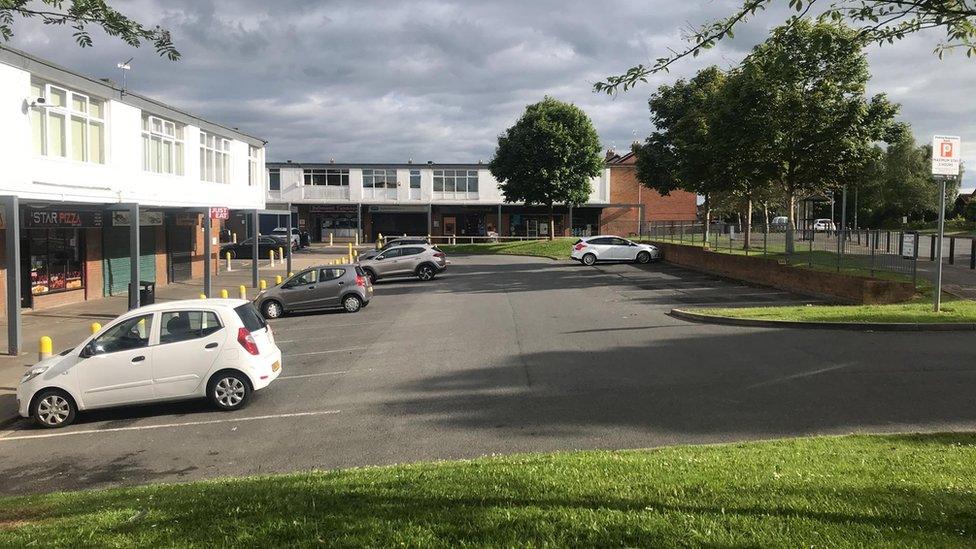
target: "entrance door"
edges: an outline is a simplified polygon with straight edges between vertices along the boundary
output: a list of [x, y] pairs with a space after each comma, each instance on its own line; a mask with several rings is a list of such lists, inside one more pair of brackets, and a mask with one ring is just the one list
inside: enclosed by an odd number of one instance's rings
[[175, 219], [171, 218], [168, 221], [167, 234], [167, 251], [169, 282], [181, 282], [191, 279], [192, 251], [192, 240], [194, 227], [176, 224]]
[[[104, 237], [103, 256], [104, 295], [127, 295], [130, 278], [129, 247], [129, 227], [108, 227], [102, 230]], [[141, 227], [140, 232], [140, 275], [143, 281], [156, 281], [155, 264], [155, 227]]]
[[456, 218], [453, 216], [445, 216], [443, 219], [443, 235], [456, 235]]

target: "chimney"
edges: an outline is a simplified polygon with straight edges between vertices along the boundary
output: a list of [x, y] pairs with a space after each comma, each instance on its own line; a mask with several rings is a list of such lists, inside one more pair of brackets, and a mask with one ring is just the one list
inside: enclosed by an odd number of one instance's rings
[[617, 156], [613, 147], [607, 149], [605, 156], [605, 161], [610, 161], [616, 158]]

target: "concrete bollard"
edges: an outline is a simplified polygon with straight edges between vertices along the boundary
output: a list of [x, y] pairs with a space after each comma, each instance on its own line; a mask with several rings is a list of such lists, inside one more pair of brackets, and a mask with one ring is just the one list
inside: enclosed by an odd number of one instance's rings
[[226, 267], [227, 272], [231, 272], [233, 270], [232, 267], [232, 261], [231, 254], [230, 252], [226, 252], [226, 257], [227, 269]]
[[281, 275], [276, 275], [275, 281], [276, 285], [281, 285], [283, 280]]
[[275, 267], [275, 251], [273, 250], [269, 250], [269, 254], [270, 264], [271, 267]]
[[220, 297], [226, 299], [229, 297], [229, 293], [227, 289], [221, 289], [220, 293]]
[[334, 244], [333, 243], [333, 235], [331, 232], [329, 235], [329, 245], [331, 248]]
[[259, 289], [262, 290], [262, 291], [267, 289], [267, 284], [266, 280], [262, 279], [259, 282]]
[[427, 242], [429, 246], [432, 242], [431, 241], [431, 236], [429, 233], [427, 236]]
[[239, 298], [242, 299], [247, 299], [247, 293], [246, 288], [244, 285], [240, 285], [239, 288]]
[[232, 243], [237, 243], [237, 237], [236, 233], [232, 233]]
[[376, 243], [376, 249], [379, 249], [383, 247], [384, 241], [383, 243], [384, 238], [382, 234], [383, 233], [378, 233]]
[[97, 332], [101, 330], [101, 324], [97, 322], [93, 322], [90, 326], [90, 330], [92, 335], [96, 334]]
[[359, 244], [359, 235], [358, 231], [355, 235], [355, 245], [358, 246]]
[[39, 360], [43, 360], [52, 356], [53, 342], [51, 338], [47, 336], [42, 336], [39, 341], [39, 349], [38, 356]]

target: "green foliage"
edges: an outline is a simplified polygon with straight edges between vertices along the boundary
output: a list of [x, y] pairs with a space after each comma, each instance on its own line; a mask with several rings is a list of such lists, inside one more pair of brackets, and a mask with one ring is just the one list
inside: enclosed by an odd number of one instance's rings
[[0, 546], [9, 547], [387, 547], [972, 547], [976, 542], [976, 436], [968, 433], [828, 437], [625, 451], [589, 451], [482, 458], [469, 461], [426, 463], [67, 493], [0, 500]]
[[556, 203], [580, 205], [587, 201], [591, 192], [590, 179], [601, 174], [603, 167], [599, 137], [587, 115], [577, 106], [546, 97], [543, 101], [528, 106], [523, 116], [498, 139], [498, 146], [489, 166], [491, 172], [498, 181], [506, 202], [518, 202], [551, 206]]
[[0, 0], [0, 38], [7, 42], [13, 35], [14, 15], [26, 18], [39, 18], [45, 25], [60, 26], [69, 25], [73, 30], [73, 35], [79, 47], [91, 47], [93, 43], [89, 30], [92, 26], [100, 28], [109, 36], [117, 37], [130, 46], [138, 47], [145, 41], [153, 44], [158, 54], [174, 61], [180, 59], [180, 54], [173, 44], [169, 31], [157, 26], [146, 26], [122, 14], [109, 6], [105, 0]]
[[963, 209], [963, 217], [966, 221], [971, 223], [976, 222], [976, 200], [970, 200]]
[[594, 91], [612, 94], [620, 90], [625, 91], [646, 80], [652, 74], [668, 71], [671, 65], [686, 57], [695, 57], [713, 47], [722, 40], [733, 37], [735, 28], [768, 7], [785, 3], [797, 13], [786, 20], [786, 27], [808, 19], [810, 13], [817, 13], [816, 19], [821, 22], [841, 23], [845, 22], [855, 28], [855, 35], [862, 44], [874, 43], [881, 45], [890, 44], [911, 34], [930, 29], [937, 29], [945, 32], [944, 39], [938, 42], [934, 51], [941, 57], [948, 50], [963, 49], [968, 58], [976, 54], [976, 8], [970, 0], [919, 0], [911, 2], [895, 0], [744, 0], [742, 5], [727, 17], [703, 25], [692, 31], [687, 38], [689, 45], [683, 49], [673, 50], [649, 64], [643, 64], [632, 67], [622, 74], [612, 76], [594, 85]]

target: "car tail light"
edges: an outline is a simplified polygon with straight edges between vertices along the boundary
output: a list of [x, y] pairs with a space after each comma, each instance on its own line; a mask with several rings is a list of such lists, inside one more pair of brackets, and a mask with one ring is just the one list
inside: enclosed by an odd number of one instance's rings
[[581, 250], [586, 247], [586, 244], [582, 242], [575, 244], [575, 250], [577, 251]]
[[441, 252], [436, 252], [432, 254], [434, 255], [432, 256], [439, 258], [446, 257], [445, 253]]
[[238, 343], [249, 353], [256, 356], [259, 355], [259, 351], [255, 341], [250, 332], [245, 327], [240, 327], [238, 333]]
[[366, 286], [366, 282], [365, 277], [362, 276], [357, 274], [356, 277], [356, 285], [360, 287], [364, 287]]

